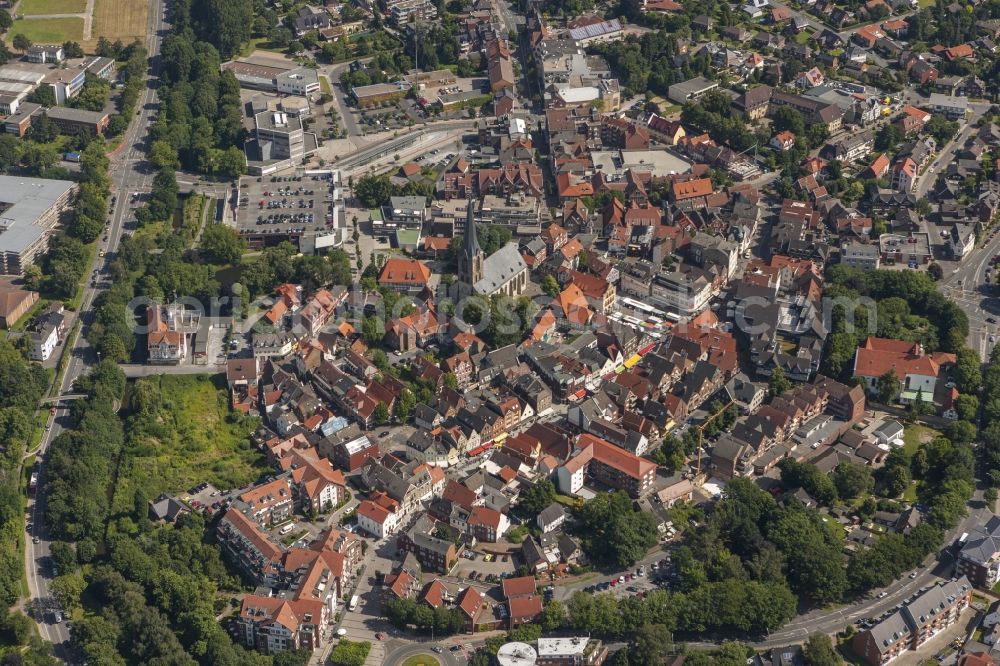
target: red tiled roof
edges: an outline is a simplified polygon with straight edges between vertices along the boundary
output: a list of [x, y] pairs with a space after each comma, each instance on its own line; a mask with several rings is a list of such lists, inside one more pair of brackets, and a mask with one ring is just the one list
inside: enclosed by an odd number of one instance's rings
[[378, 280], [380, 284], [399, 284], [426, 285], [431, 275], [430, 269], [419, 260], [399, 258], [389, 258], [383, 267]]
[[536, 595], [536, 582], [533, 576], [523, 576], [521, 577], [503, 579], [501, 586], [504, 598], [509, 599], [526, 596]]
[[420, 596], [421, 600], [433, 608], [438, 608], [443, 606], [445, 602], [445, 598], [448, 594], [448, 589], [440, 579], [436, 579], [426, 585]]
[[501, 518], [501, 514], [497, 511], [488, 507], [482, 506], [474, 506], [468, 518], [468, 523], [470, 527], [479, 526], [492, 528], [494, 530], [499, 529]]
[[656, 465], [650, 461], [635, 455], [605, 440], [587, 433], [583, 433], [577, 441], [577, 448], [585, 448], [592, 445], [592, 458], [635, 479], [641, 479], [652, 470], [656, 469]]
[[252, 543], [256, 550], [268, 561], [275, 562], [281, 557], [281, 550], [273, 543], [267, 537], [254, 522], [237, 509], [229, 508], [223, 519], [228, 521], [236, 531]]
[[389, 510], [370, 500], [364, 500], [358, 506], [357, 511], [358, 515], [365, 517], [377, 524], [384, 525], [390, 514]]
[[533, 596], [521, 597], [510, 599], [508, 603], [510, 612], [511, 619], [525, 620], [526, 619], [532, 619], [540, 615], [542, 611], [542, 598], [534, 594]]
[[910, 342], [869, 337], [857, 351], [855, 361], [855, 375], [865, 377], [880, 377], [892, 369], [902, 382], [906, 375], [913, 374], [934, 377], [938, 376], [940, 369], [939, 363], [929, 356], [918, 354], [920, 346]]
[[291, 500], [291, 488], [287, 479], [281, 478], [268, 483], [252, 488], [238, 496], [240, 500], [247, 503], [255, 510], [264, 507], [273, 506], [286, 500]]
[[465, 615], [474, 623], [478, 618], [482, 609], [483, 598], [476, 588], [470, 585], [459, 595], [458, 606]]
[[675, 201], [681, 201], [693, 198], [702, 197], [710, 195], [714, 190], [711, 179], [706, 178], [692, 180], [675, 182], [672, 187], [673, 194]]

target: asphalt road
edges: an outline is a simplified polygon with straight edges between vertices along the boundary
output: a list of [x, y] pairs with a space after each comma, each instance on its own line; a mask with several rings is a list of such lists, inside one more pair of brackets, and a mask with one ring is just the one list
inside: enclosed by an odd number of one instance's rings
[[[150, 0], [150, 24], [146, 44], [150, 58], [150, 67], [147, 73], [147, 84], [137, 116], [133, 118], [119, 148], [111, 158], [110, 176], [112, 181], [112, 193], [118, 197], [111, 213], [109, 230], [98, 247], [106, 256], [96, 258], [92, 267], [103, 277], [118, 245], [127, 219], [132, 219], [131, 192], [147, 190], [154, 174], [143, 166], [143, 148], [148, 128], [155, 116], [157, 76], [161, 41], [165, 28], [163, 0]], [[26, 545], [25, 565], [30, 599], [50, 600], [52, 573], [49, 556], [50, 544], [44, 518], [45, 453], [50, 443], [65, 427], [68, 413], [65, 405], [58, 407], [56, 417], [50, 417], [51, 428], [44, 434], [38, 454], [39, 492], [37, 498], [29, 498], [27, 514], [34, 525], [33, 532]], [[86, 334], [93, 317], [91, 305], [104, 286], [99, 280], [94, 288], [89, 280], [85, 284], [81, 305], [82, 329], [72, 348], [63, 352], [72, 354], [58, 390], [59, 395], [68, 393], [76, 379], [96, 360], [86, 342]], [[38, 624], [42, 638], [53, 643], [56, 656], [69, 663], [75, 661], [69, 650], [69, 632], [65, 624], [51, 623], [51, 617], [44, 617]], [[40, 543], [32, 542], [36, 536]]]
[[[976, 130], [976, 123], [992, 105], [984, 102], [974, 102], [969, 105], [971, 112], [967, 121], [953, 139], [939, 150], [937, 155], [929, 167], [918, 180], [916, 194], [918, 198], [924, 196], [933, 186], [937, 179], [938, 174], [951, 162], [955, 159], [955, 153], [961, 150], [969, 136]], [[918, 97], [911, 100], [919, 107], [922, 102], [926, 105], [926, 100]], [[908, 94], [907, 101], [912, 98]]]
[[969, 346], [978, 352], [985, 363], [994, 344], [988, 338], [1000, 334], [997, 324], [988, 322], [987, 319], [1000, 320], [1000, 298], [986, 285], [989, 262], [992, 256], [1000, 253], [1000, 234], [973, 251], [971, 255], [967, 257], [950, 273], [946, 274], [941, 283], [941, 288], [947, 297], [958, 305], [966, 314], [969, 320]]
[[432, 647], [438, 645], [438, 641], [428, 641], [424, 643], [416, 643], [408, 642], [394, 649], [388, 651], [382, 663], [387, 666], [401, 664], [408, 658], [419, 655], [430, 655], [436, 658], [439, 662], [445, 666], [457, 666], [465, 663], [465, 659], [456, 659], [454, 655], [448, 650], [444, 650], [440, 653], [436, 654], [432, 651]]

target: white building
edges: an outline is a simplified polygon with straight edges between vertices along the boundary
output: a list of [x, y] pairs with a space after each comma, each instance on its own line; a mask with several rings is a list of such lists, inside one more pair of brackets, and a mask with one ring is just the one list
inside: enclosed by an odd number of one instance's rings
[[392, 534], [398, 529], [402, 515], [402, 511], [398, 509], [390, 511], [383, 506], [369, 500], [365, 500], [358, 505], [357, 512], [357, 518], [359, 527], [368, 533], [380, 539]]
[[844, 245], [841, 250], [841, 263], [848, 266], [865, 270], [875, 270], [879, 268], [880, 264], [880, 255], [878, 247], [874, 245], [855, 242]]
[[63, 321], [63, 315], [51, 313], [42, 317], [27, 334], [31, 342], [29, 357], [36, 361], [44, 361], [48, 359], [59, 343], [61, 326]]
[[949, 237], [949, 245], [955, 259], [962, 259], [969, 255], [975, 248], [976, 237], [975, 226], [956, 223], [951, 229]]
[[947, 95], [938, 93], [931, 93], [929, 101], [930, 109], [933, 113], [940, 113], [945, 115], [950, 119], [961, 119], [965, 117], [968, 110], [968, 97]]

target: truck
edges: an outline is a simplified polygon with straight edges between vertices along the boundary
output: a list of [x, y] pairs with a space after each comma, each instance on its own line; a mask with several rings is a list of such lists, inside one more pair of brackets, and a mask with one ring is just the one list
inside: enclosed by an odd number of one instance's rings
[[81, 156], [79, 152], [64, 152], [61, 158], [65, 161], [72, 162], [81, 162]]
[[32, 472], [30, 477], [29, 486], [29, 494], [34, 494], [37, 488], [38, 480], [38, 472]]
[[359, 602], [359, 598], [357, 595], [353, 595], [349, 603], [348, 609], [352, 612], [356, 610]]

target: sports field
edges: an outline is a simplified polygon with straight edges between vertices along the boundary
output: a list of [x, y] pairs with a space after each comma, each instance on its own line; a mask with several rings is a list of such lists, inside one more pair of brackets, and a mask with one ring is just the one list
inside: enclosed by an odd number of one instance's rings
[[72, 14], [83, 13], [86, 8], [86, 0], [22, 0], [17, 13], [29, 16], [34, 15], [57, 14]]
[[103, 36], [112, 41], [119, 40], [127, 44], [137, 38], [142, 39], [147, 32], [149, 3], [145, 0], [96, 0], [93, 19], [92, 40], [95, 45], [98, 38]]
[[17, 34], [23, 34], [34, 43], [44, 44], [49, 43], [62, 43], [66, 41], [82, 41], [83, 27], [84, 22], [82, 18], [58, 18], [56, 19], [17, 19], [6, 36], [8, 45], [12, 43], [13, 37]]

